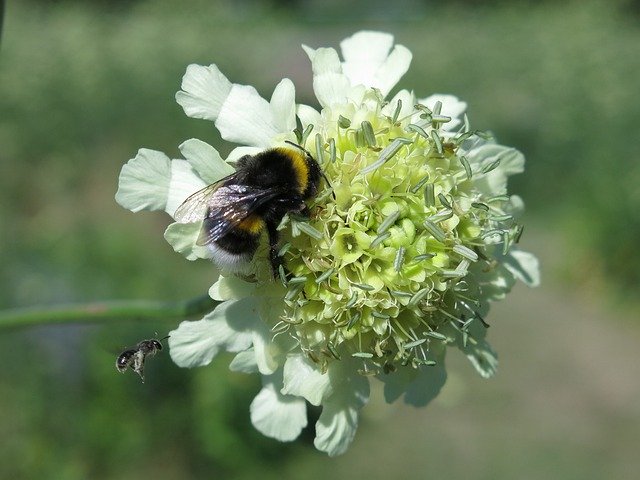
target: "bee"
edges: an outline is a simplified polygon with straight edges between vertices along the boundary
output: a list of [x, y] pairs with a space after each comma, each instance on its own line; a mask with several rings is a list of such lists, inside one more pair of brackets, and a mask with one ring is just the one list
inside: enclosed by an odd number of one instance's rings
[[326, 179], [319, 165], [309, 152], [295, 144], [286, 142], [296, 148], [284, 147], [271, 148], [254, 155], [246, 155], [238, 159], [234, 173], [204, 188], [187, 198], [175, 213], [176, 220], [182, 223], [203, 221], [202, 230], [195, 244], [208, 247], [219, 267], [235, 272], [244, 273], [259, 246], [262, 233], [266, 230], [269, 242], [269, 259], [273, 275], [277, 277], [282, 262], [278, 254], [278, 226], [287, 212], [310, 216], [306, 202], [317, 195], [321, 176]]
[[139, 376], [144, 384], [144, 364], [146, 357], [154, 355], [163, 348], [161, 341], [170, 337], [168, 336], [161, 339], [156, 339], [142, 340], [133, 348], [125, 350], [117, 357], [115, 366], [118, 371], [124, 373], [130, 366]]

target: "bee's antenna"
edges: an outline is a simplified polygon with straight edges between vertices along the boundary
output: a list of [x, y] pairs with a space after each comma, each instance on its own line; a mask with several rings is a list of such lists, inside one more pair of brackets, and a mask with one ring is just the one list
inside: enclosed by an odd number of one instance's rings
[[[313, 158], [313, 157], [310, 152], [300, 145], [297, 144], [288, 140], [285, 140], [285, 143], [289, 144], [301, 150], [305, 153], [310, 157]], [[334, 200], [336, 200], [336, 198], [335, 193], [331, 184], [328, 178], [322, 169], [320, 169], [320, 173], [326, 182], [329, 186]]]
[[299, 149], [307, 154], [307, 155], [312, 157], [313, 158], [310, 152], [300, 145], [288, 140], [285, 140], [285, 143], [289, 144]]
[[157, 339], [160, 341], [170, 338], [170, 335], [166, 335], [166, 336], [160, 339]]

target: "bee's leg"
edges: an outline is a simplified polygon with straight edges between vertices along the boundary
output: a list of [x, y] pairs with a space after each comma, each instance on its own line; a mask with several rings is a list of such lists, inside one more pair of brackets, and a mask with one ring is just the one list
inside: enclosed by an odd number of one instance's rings
[[269, 256], [273, 277], [277, 279], [280, 275], [281, 266], [283, 268], [286, 278], [290, 278], [290, 272], [288, 272], [279, 253], [277, 224], [269, 222], [267, 228], [269, 243]]
[[282, 264], [282, 260], [278, 253], [278, 238], [277, 225], [273, 222], [269, 222], [267, 225], [268, 236], [269, 242], [269, 258], [274, 278], [278, 278], [279, 274], [280, 267]]
[[308, 219], [311, 217], [311, 212], [307, 205], [305, 203], [304, 205], [298, 213]]
[[136, 354], [134, 358], [134, 362], [132, 367], [135, 372], [140, 376], [142, 383], [144, 383], [144, 370], [145, 354], [139, 350]]

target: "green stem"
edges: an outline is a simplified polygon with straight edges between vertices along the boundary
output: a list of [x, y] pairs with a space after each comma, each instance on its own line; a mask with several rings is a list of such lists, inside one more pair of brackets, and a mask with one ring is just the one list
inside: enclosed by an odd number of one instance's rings
[[106, 320], [132, 320], [177, 319], [191, 317], [212, 311], [219, 302], [212, 299], [206, 294], [192, 299], [172, 302], [137, 300], [108, 301], [84, 304], [77, 304], [46, 307], [30, 307], [0, 311], [0, 331], [28, 327], [38, 325], [49, 325], [73, 323], [96, 323]]

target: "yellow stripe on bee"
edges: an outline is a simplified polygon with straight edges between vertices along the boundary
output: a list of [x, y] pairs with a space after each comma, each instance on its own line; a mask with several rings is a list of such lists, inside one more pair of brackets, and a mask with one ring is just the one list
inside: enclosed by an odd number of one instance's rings
[[291, 162], [296, 178], [298, 189], [298, 193], [303, 194], [307, 188], [309, 180], [309, 167], [306, 158], [306, 156], [303, 152], [287, 148], [279, 148], [280, 152], [291, 160]]
[[252, 235], [257, 235], [261, 232], [264, 227], [264, 220], [258, 215], [252, 214], [240, 222], [237, 227], [242, 230]]

